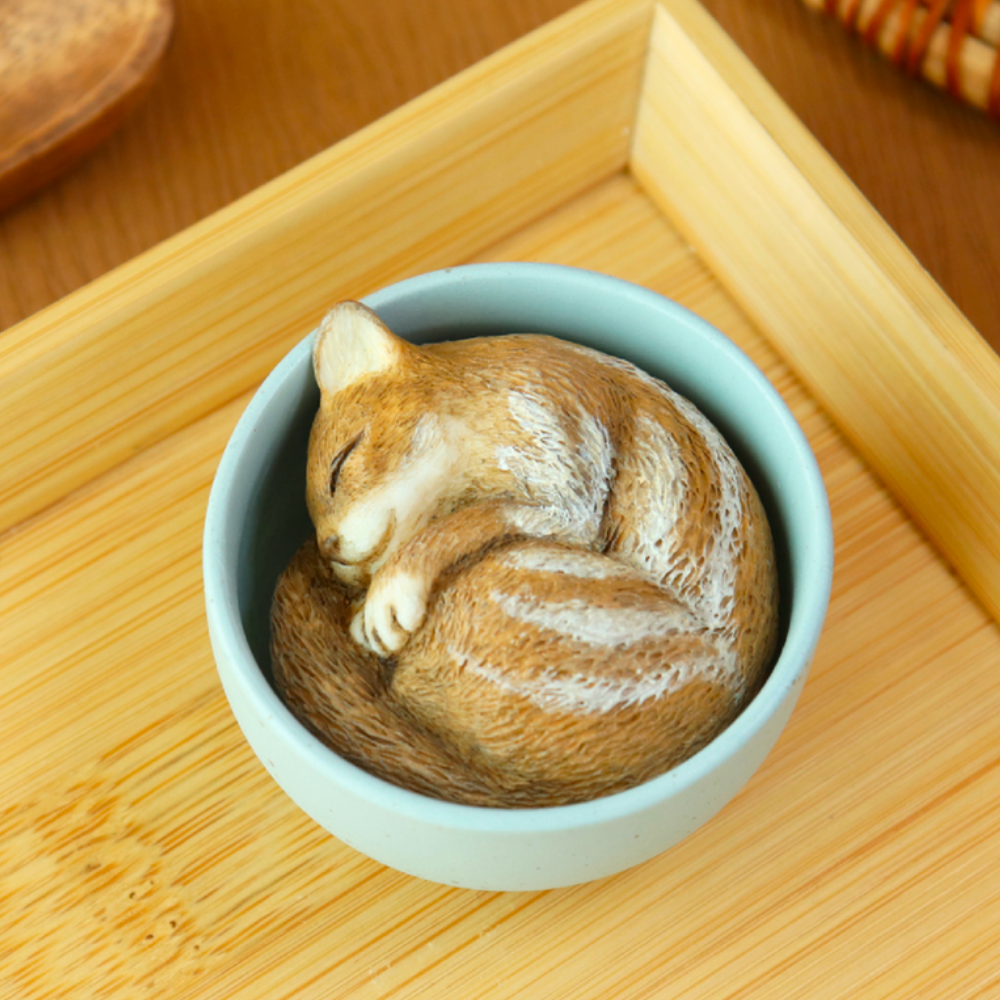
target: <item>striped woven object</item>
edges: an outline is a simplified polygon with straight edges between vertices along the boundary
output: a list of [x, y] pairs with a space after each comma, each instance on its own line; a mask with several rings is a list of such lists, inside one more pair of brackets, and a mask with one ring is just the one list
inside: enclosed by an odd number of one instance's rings
[[1000, 118], [1000, 0], [803, 0], [808, 6], [836, 16], [848, 30], [852, 31], [908, 73], [918, 75], [955, 96]]

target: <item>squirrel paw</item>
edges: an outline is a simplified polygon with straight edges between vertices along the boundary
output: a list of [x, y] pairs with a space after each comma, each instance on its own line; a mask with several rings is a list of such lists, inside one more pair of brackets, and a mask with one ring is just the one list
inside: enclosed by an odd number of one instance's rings
[[355, 614], [350, 627], [351, 635], [358, 644], [381, 658], [396, 654], [404, 647], [410, 636], [422, 623], [426, 615], [428, 588], [423, 579], [410, 573], [398, 570], [387, 574], [376, 574], [360, 610]]

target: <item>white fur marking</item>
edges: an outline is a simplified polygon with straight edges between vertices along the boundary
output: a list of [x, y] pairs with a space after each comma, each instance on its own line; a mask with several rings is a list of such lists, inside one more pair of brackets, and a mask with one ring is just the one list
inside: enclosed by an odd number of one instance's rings
[[616, 709], [639, 705], [650, 700], [668, 697], [698, 679], [729, 686], [732, 669], [725, 656], [716, 660], [709, 652], [669, 666], [657, 672], [629, 678], [586, 677], [581, 675], [560, 676], [554, 668], [547, 668], [538, 676], [530, 678], [515, 678], [494, 665], [479, 661], [452, 646], [448, 651], [459, 667], [510, 694], [524, 698], [544, 711], [581, 715], [606, 713]]
[[638, 421], [633, 452], [638, 457], [642, 475], [650, 487], [649, 502], [636, 510], [631, 548], [621, 554], [684, 601], [712, 629], [729, 631], [732, 627], [733, 601], [738, 561], [742, 551], [743, 486], [738, 462], [720, 432], [691, 402], [633, 365], [618, 359], [609, 359], [614, 366], [639, 376], [647, 385], [661, 391], [704, 442], [718, 482], [719, 497], [714, 507], [718, 522], [700, 566], [683, 555], [675, 526], [684, 513], [690, 484], [678, 443], [658, 422], [645, 417]]
[[688, 501], [689, 477], [678, 443], [657, 421], [647, 418], [637, 420], [632, 457], [637, 473], [647, 485], [646, 502], [633, 508], [634, 528], [629, 534], [630, 546], [622, 554], [634, 562], [656, 582], [661, 582], [677, 568], [680, 544], [677, 525], [684, 513]]
[[705, 442], [714, 464], [719, 483], [720, 495], [716, 505], [718, 525], [705, 558], [705, 570], [693, 602], [698, 613], [714, 629], [731, 629], [738, 559], [742, 553], [744, 542], [740, 529], [743, 517], [742, 482], [738, 462], [722, 436], [710, 421], [685, 398], [672, 393], [675, 405]]
[[651, 639], [693, 630], [697, 625], [692, 616], [678, 606], [664, 605], [664, 609], [620, 608], [609, 608], [597, 606], [590, 601], [578, 597], [556, 602], [543, 602], [495, 590], [489, 595], [505, 614], [528, 624], [557, 632], [578, 642], [593, 646], [623, 649]]
[[585, 551], [536, 545], [512, 550], [503, 557], [503, 564], [515, 569], [551, 574], [563, 574], [578, 579], [596, 580], [634, 577], [634, 571], [608, 557]]
[[[494, 453], [499, 468], [510, 472], [549, 513], [559, 512], [562, 523], [557, 533], [567, 540], [582, 544], [588, 544], [598, 533], [605, 499], [609, 490], [614, 450], [606, 427], [590, 414], [580, 411], [570, 417], [541, 394], [514, 389], [508, 396], [508, 407], [511, 416], [523, 433], [523, 442], [499, 446]], [[567, 426], [572, 426], [576, 434], [568, 433]], [[532, 524], [522, 526], [531, 532]]]

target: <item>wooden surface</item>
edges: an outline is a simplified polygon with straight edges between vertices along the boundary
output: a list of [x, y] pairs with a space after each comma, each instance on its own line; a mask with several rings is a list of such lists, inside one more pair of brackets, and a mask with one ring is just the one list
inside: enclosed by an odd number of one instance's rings
[[[970, 409], [931, 379], [925, 404], [950, 420], [997, 399], [995, 356], [964, 341], [965, 325], [738, 59], [712, 70], [703, 60], [727, 49], [686, 0], [666, 0], [680, 21], [661, 20], [655, 46], [711, 43], [685, 56], [705, 77], [699, 92], [713, 118], [730, 121], [741, 156], [729, 169], [786, 189], [789, 202], [805, 208], [767, 223], [789, 239], [789, 274], [816, 251], [808, 232], [839, 240], [846, 276], [859, 277], [858, 254], [869, 253], [877, 281], [774, 289], [783, 306], [770, 313], [745, 289], [738, 264], [712, 243], [712, 208], [656, 146], [649, 130], [682, 125], [698, 107], [679, 89], [674, 119], [655, 74], [637, 86], [646, 6], [626, 0], [583, 12], [556, 35], [545, 34], [340, 147], [0, 338], [0, 400], [6, 407], [2, 484], [24, 508], [0, 538], [0, 632], [3, 636], [0, 766], [0, 997], [193, 997], [689, 997], [701, 1000], [992, 996], [1000, 991], [1000, 739], [1000, 632], [763, 334], [794, 347], [789, 318], [824, 303], [834, 328], [903, 303], [914, 330], [931, 327], [954, 370], [979, 386]], [[307, 328], [312, 309], [346, 282], [357, 295], [410, 269], [461, 259], [540, 259], [582, 265], [644, 283], [687, 304], [743, 345], [785, 397], [813, 444], [831, 497], [838, 564], [828, 625], [802, 699], [777, 747], [740, 797], [684, 844], [632, 872], [583, 887], [537, 894], [474, 893], [431, 885], [387, 870], [329, 838], [291, 804], [256, 761], [231, 717], [210, 656], [201, 593], [200, 538], [211, 475], [254, 379]], [[29, 425], [47, 458], [13, 465]], [[810, 327], [796, 361], [820, 388]], [[921, 404], [921, 374], [899, 365], [911, 409]], [[766, 169], [775, 136], [784, 144], [784, 180]], [[686, 135], [693, 145], [718, 143], [718, 123]], [[329, 237], [328, 216], [346, 223], [354, 242]], [[65, 421], [46, 439], [37, 407]], [[903, 338], [896, 360], [928, 348]], [[794, 168], [808, 168], [815, 194], [803, 191]], [[881, 434], [874, 458], [900, 446]], [[621, 116], [633, 102], [639, 113], [633, 130]], [[828, 229], [831, 211], [843, 219], [843, 233]], [[475, 184], [456, 183], [470, 161]], [[751, 209], [736, 219], [745, 240]], [[984, 504], [1000, 508], [984, 481]]]
[[3, 88], [0, 103], [0, 211], [39, 190], [106, 138], [145, 94], [161, 61], [170, 33], [173, 14], [171, 0], [6, 0], [0, 8], [0, 79]]
[[483, 65], [331, 149], [0, 336], [0, 426], [18, 427], [18, 434], [0, 440], [0, 531], [45, 507], [48, 503], [260, 381], [304, 330], [312, 329], [337, 298], [363, 295], [394, 279], [452, 263], [625, 165], [648, 33], [648, 11], [638, 10], [612, 23], [583, 13], [559, 38], [560, 63], [553, 74], [548, 49], [534, 44], [503, 72]]
[[[573, 0], [430, 0], [417, 6], [398, 0], [365, 5], [348, 0], [295, 4], [274, 0], [176, 0], [176, 26], [161, 74], [148, 97], [115, 135], [69, 174], [27, 204], [0, 215], [0, 331], [252, 189], [570, 7]], [[1000, 254], [1000, 125], [899, 72], [845, 33], [832, 19], [813, 14], [798, 0], [706, 0], [706, 5], [985, 336], [1000, 348], [1000, 283], [995, 280]]]
[[[994, 616], [1000, 619], [1000, 360], [949, 299], [934, 285], [815, 141], [697, 6], [665, 0], [654, 21], [630, 158], [633, 173], [705, 259], [831, 415], [838, 426], [948, 558]], [[752, 111], [752, 121], [740, 121], [740, 103]]]
[[545, 219], [479, 255], [478, 259], [546, 259], [597, 268], [671, 294], [718, 325], [751, 353], [790, 403], [817, 453], [832, 499], [838, 565], [829, 622], [806, 690], [781, 741], [743, 794], [688, 842], [632, 872], [587, 886], [538, 894], [495, 894], [450, 890], [391, 872], [329, 838], [291, 804], [255, 759], [233, 722], [215, 674], [204, 624], [199, 560], [202, 518], [218, 454], [246, 401], [246, 396], [185, 428], [5, 536], [0, 551], [0, 588], [5, 650], [0, 841], [1, 995], [19, 1000], [67, 995], [283, 998], [295, 996], [493, 998], [522, 996], [728, 998], [763, 1000], [985, 996], [998, 987], [1000, 774], [996, 729], [1000, 635], [690, 248], [628, 176], [617, 175]]

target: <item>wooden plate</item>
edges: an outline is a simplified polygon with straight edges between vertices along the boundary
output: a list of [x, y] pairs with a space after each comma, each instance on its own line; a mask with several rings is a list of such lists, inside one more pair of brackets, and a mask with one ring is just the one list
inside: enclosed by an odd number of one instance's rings
[[0, 6], [0, 79], [3, 88], [0, 103], [0, 210], [41, 188], [108, 136], [121, 122], [150, 86], [167, 44], [173, 20], [172, 0], [5, 0]]

